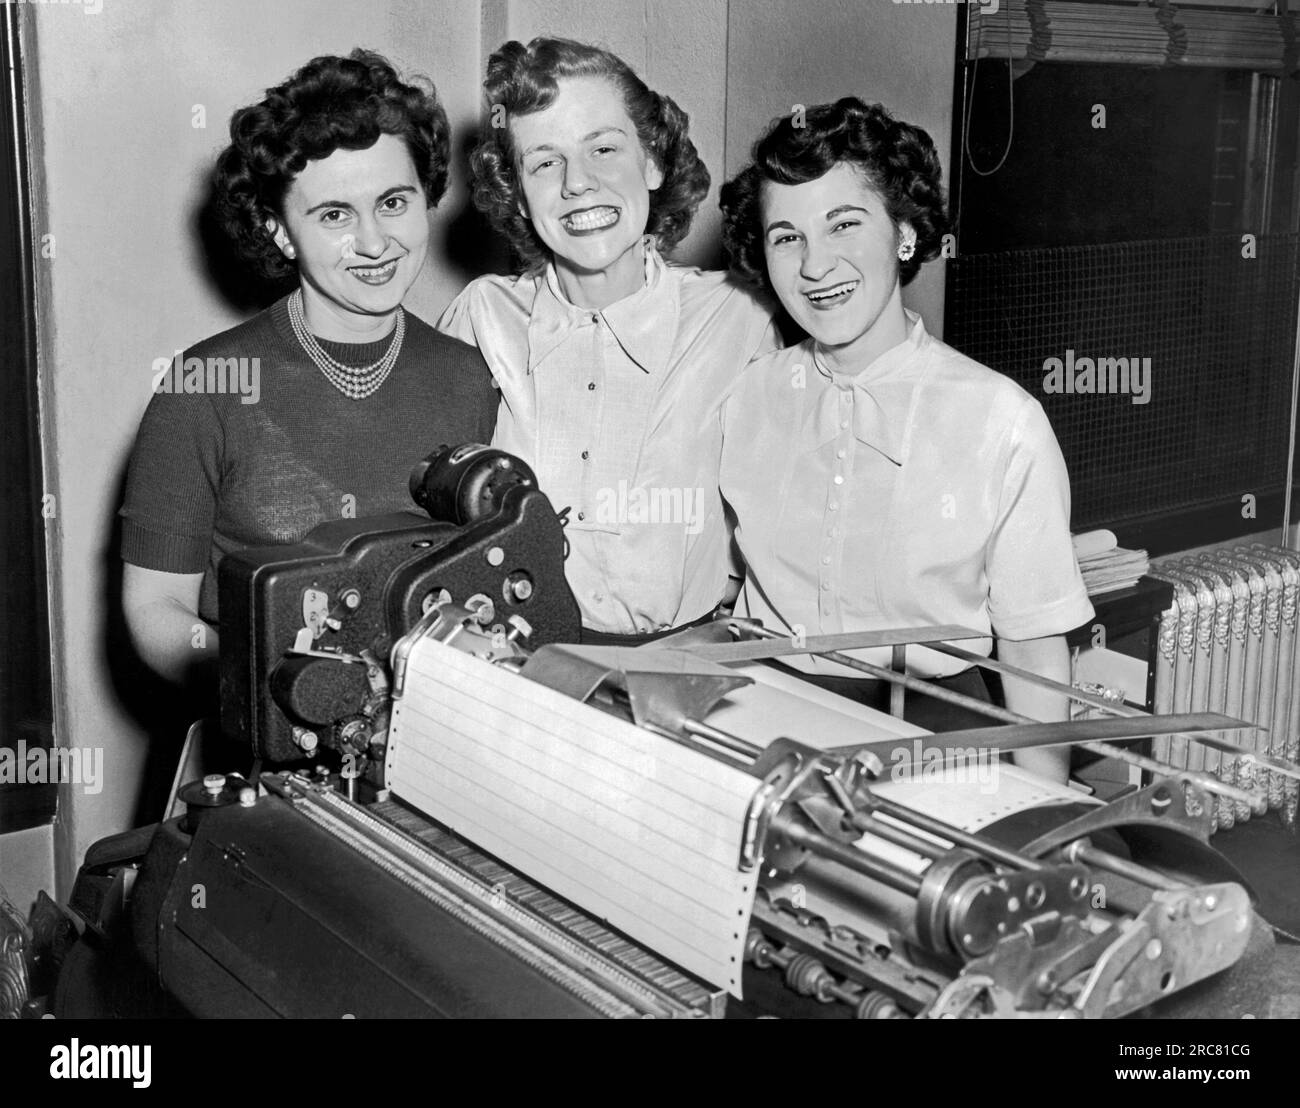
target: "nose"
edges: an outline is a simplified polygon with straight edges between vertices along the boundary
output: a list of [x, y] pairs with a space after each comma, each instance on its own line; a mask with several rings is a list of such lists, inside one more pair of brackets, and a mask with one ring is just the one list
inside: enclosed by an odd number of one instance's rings
[[804, 279], [815, 282], [820, 280], [833, 270], [836, 264], [836, 260], [832, 252], [821, 243], [810, 238], [806, 238], [802, 249], [800, 272]]
[[344, 253], [346, 258], [349, 249], [357, 255], [369, 259], [381, 258], [387, 247], [389, 237], [374, 214], [361, 214], [354, 233], [349, 241], [345, 240]]
[[576, 196], [596, 188], [595, 175], [589, 166], [580, 158], [566, 159], [562, 187], [563, 194], [567, 197]]

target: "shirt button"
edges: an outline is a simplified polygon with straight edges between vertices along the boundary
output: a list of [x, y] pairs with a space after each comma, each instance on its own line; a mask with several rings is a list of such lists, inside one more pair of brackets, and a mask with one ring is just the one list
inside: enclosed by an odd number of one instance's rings
[[579, 521], [585, 520], [585, 511], [578, 511], [577, 517]]
[[830, 586], [829, 581], [822, 581], [820, 586], [822, 590], [829, 590]]
[[830, 565], [831, 559], [830, 555], [824, 555], [822, 558], [822, 564]]
[[599, 314], [593, 313], [591, 317], [591, 322], [594, 324], [599, 324], [600, 320]]
[[581, 452], [581, 457], [584, 461], [589, 459], [589, 451], [585, 450]]
[[844, 479], [843, 475], [837, 474], [833, 477], [834, 484], [838, 485], [842, 485], [844, 483]]
[[842, 459], [845, 457], [846, 453], [845, 449], [841, 448], [836, 451], [836, 456], [838, 459]]
[[838, 510], [838, 502], [833, 500], [828, 504], [829, 510], [834, 511]]
[[846, 419], [840, 421], [840, 425], [841, 429], [847, 429], [849, 426], [849, 421]]
[[595, 381], [589, 382], [588, 387], [589, 391], [594, 391], [597, 387]]

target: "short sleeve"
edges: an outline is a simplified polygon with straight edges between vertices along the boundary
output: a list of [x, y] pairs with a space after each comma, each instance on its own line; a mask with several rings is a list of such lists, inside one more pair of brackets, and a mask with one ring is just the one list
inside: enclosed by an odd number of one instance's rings
[[481, 346], [476, 337], [470, 304], [471, 287], [467, 286], [447, 307], [435, 324], [435, 329], [442, 333], [458, 339], [476, 347]]
[[987, 549], [986, 561], [991, 625], [997, 636], [1015, 641], [1065, 633], [1091, 619], [1093, 612], [1076, 561], [1069, 529], [1070, 493], [1066, 465], [1041, 404], [1026, 397], [1009, 432], [997, 517]]
[[208, 397], [195, 394], [158, 393], [152, 398], [141, 423], [130, 460], [124, 503], [121, 554], [124, 561], [148, 569], [174, 573], [198, 573], [207, 570], [220, 493], [223, 438], [222, 425]]

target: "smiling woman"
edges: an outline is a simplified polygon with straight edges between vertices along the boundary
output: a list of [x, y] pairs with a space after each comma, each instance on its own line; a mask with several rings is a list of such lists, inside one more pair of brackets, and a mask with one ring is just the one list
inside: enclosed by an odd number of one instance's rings
[[[401, 303], [425, 263], [429, 236], [428, 211], [439, 201], [447, 182], [448, 127], [432, 89], [403, 82], [383, 57], [359, 49], [349, 57], [318, 57], [231, 119], [231, 145], [220, 155], [215, 182], [223, 228], [258, 276], [294, 281], [294, 290], [254, 318], [187, 351], [175, 373], [160, 372], [134, 448], [123, 509], [124, 609], [133, 639], [144, 660], [176, 681], [195, 676], [211, 691], [210, 663], [216, 658], [216, 564], [231, 549], [298, 542], [321, 521], [405, 509], [409, 468], [440, 442], [487, 441], [492, 431], [496, 398], [479, 354], [406, 313]], [[189, 371], [214, 365], [239, 365], [240, 390], [223, 388], [227, 375]]]
[[[1042, 407], [1014, 383], [929, 336], [920, 318], [902, 307], [901, 288], [938, 251], [946, 225], [939, 162], [928, 134], [875, 106], [849, 98], [808, 109], [802, 125], [780, 118], [755, 145], [753, 163], [723, 188], [724, 236], [735, 272], [774, 291], [808, 339], [754, 365], [724, 407], [723, 494], [737, 515], [736, 536], [748, 570], [736, 611], [801, 635], [955, 623], [985, 632], [984, 653], [997, 637], [1000, 659], [1064, 683], [1070, 674], [1064, 634], [1093, 616], [1070, 545], [1068, 476]], [[913, 647], [907, 659], [912, 674], [986, 700], [979, 672], [941, 654]], [[881, 708], [888, 702], [887, 686], [816, 658], [797, 662], [816, 681]], [[1008, 677], [1004, 684], [1008, 707], [1043, 721], [1066, 718], [1065, 698]], [[934, 731], [983, 724], [975, 713], [956, 714], [928, 697], [910, 697], [908, 719]], [[1022, 751], [1018, 762], [1063, 780], [1066, 767], [1058, 751]], [[889, 666], [888, 649], [861, 652], [862, 660]]]
[[[777, 345], [769, 307], [722, 274], [669, 265], [662, 257], [685, 236], [710, 179], [688, 136], [687, 118], [672, 100], [647, 88], [623, 61], [605, 50], [566, 40], [539, 38], [526, 45], [509, 41], [492, 56], [484, 88], [496, 122], [473, 154], [475, 203], [511, 244], [522, 270], [516, 277], [484, 276], [468, 286], [440, 319], [437, 327], [480, 347], [502, 392], [495, 444], [528, 460], [555, 506], [568, 511], [568, 579], [582, 609], [585, 642], [637, 642], [711, 615], [726, 591], [731, 564], [729, 535], [717, 483], [721, 399], [751, 359]], [[636, 512], [633, 504], [682, 505], [678, 512]]]

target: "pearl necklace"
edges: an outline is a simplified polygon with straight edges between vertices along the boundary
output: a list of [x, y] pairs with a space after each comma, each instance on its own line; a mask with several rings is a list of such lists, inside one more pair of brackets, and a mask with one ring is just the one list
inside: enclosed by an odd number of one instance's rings
[[380, 388], [390, 373], [401, 351], [405, 332], [404, 312], [399, 305], [393, 337], [385, 354], [376, 362], [368, 366], [354, 367], [343, 364], [329, 354], [307, 327], [304, 314], [302, 292], [299, 288], [290, 297], [288, 303], [289, 319], [295, 336], [308, 356], [331, 384], [351, 400], [365, 399]]

